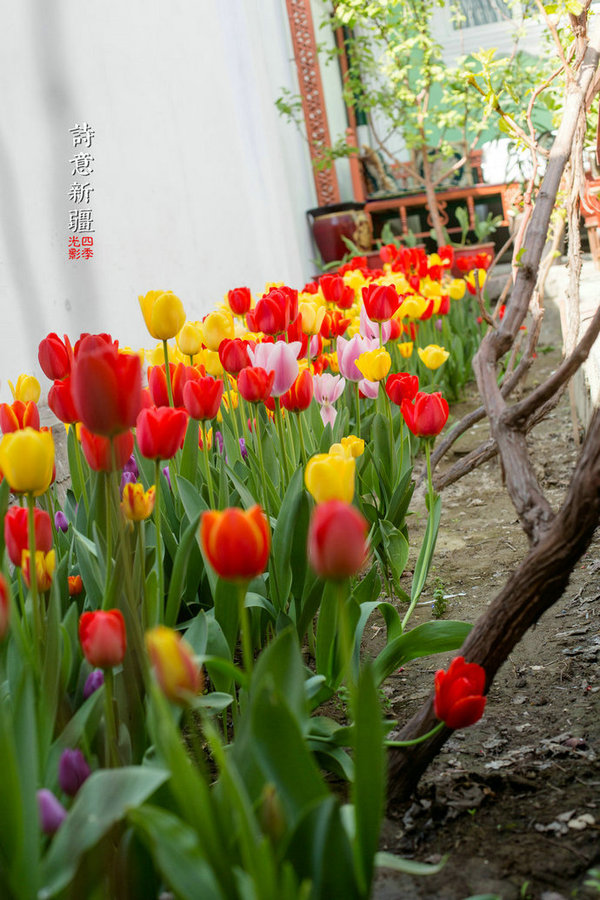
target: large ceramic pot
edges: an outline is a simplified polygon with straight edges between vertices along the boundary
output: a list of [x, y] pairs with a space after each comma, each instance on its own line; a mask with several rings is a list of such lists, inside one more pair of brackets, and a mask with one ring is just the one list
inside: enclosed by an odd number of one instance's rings
[[366, 253], [371, 250], [373, 238], [373, 231], [371, 217], [364, 209], [364, 204], [349, 202], [307, 210], [307, 215], [318, 250], [324, 263], [328, 263], [342, 259], [349, 250], [342, 239], [343, 235], [351, 240], [362, 252]]
[[481, 254], [487, 254], [490, 258], [490, 264], [495, 255], [495, 245], [493, 241], [477, 244], [473, 244], [461, 247], [454, 247], [454, 261], [451, 270], [452, 276], [458, 278], [465, 274], [461, 269], [457, 267], [457, 260], [475, 256]]

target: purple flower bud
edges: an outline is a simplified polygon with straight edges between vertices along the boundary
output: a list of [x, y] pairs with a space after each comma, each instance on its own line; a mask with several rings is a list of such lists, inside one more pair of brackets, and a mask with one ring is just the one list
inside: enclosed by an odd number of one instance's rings
[[87, 699], [104, 684], [104, 675], [102, 669], [94, 669], [88, 676], [85, 682], [83, 690], [83, 697], [85, 701]]
[[133, 480], [137, 480], [139, 476], [139, 471], [136, 460], [133, 453], [124, 465], [123, 471], [133, 475], [134, 476]]
[[248, 451], [246, 447], [246, 442], [244, 437], [240, 437], [239, 440], [240, 449], [243, 460], [247, 460], [248, 456]]
[[219, 455], [223, 453], [223, 447], [224, 445], [222, 433], [220, 431], [216, 430], [214, 433], [215, 442], [218, 448]]
[[166, 466], [162, 469], [162, 472], [167, 482], [170, 489], [172, 489], [169, 468], [170, 467]]
[[69, 524], [68, 520], [64, 513], [60, 509], [55, 513], [54, 520], [55, 528], [64, 532], [68, 531]]
[[441, 319], [436, 319], [434, 323], [436, 329], [441, 332], [443, 328], [443, 324]]
[[59, 761], [58, 778], [59, 784], [63, 792], [70, 796], [74, 796], [81, 786], [91, 773], [91, 771], [83, 754], [79, 749], [65, 749], [62, 754]]
[[127, 484], [131, 484], [136, 482], [136, 477], [133, 472], [129, 472], [124, 470], [121, 478], [120, 485], [120, 495], [122, 499], [124, 489]]
[[38, 811], [40, 826], [42, 830], [45, 834], [52, 835], [56, 832], [66, 817], [67, 813], [63, 806], [51, 791], [47, 789], [39, 789], [37, 793]]

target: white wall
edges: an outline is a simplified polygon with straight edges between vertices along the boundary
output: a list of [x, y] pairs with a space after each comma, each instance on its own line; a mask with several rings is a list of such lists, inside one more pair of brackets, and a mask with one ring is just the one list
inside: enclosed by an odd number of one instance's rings
[[[107, 330], [131, 346], [149, 345], [136, 296], [154, 288], [173, 289], [182, 299], [190, 319], [203, 315], [232, 287], [244, 284], [261, 291], [266, 280], [282, 280], [299, 287], [310, 274], [312, 250], [303, 211], [316, 204], [307, 151], [300, 138], [279, 117], [273, 103], [282, 86], [298, 90], [284, 0], [103, 0], [20, 0], [0, 0], [3, 27], [0, 39], [0, 198], [0, 399], [10, 399], [6, 379], [37, 369], [37, 345], [50, 330], [76, 337], [82, 331]], [[67, 260], [69, 189], [72, 180], [69, 162], [74, 152], [69, 128], [85, 121], [95, 129], [91, 203], [95, 224], [93, 260]]]

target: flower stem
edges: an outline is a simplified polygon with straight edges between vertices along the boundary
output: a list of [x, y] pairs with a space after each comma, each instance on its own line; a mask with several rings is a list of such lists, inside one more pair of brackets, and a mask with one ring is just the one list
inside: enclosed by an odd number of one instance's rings
[[106, 569], [105, 592], [105, 601], [108, 596], [109, 592], [110, 579], [112, 572], [112, 507], [110, 485], [110, 472], [102, 472], [104, 483], [105, 515], [106, 531]]
[[360, 405], [360, 399], [359, 382], [354, 382], [355, 391], [356, 407], [356, 421], [357, 437], [361, 438], [361, 428]]
[[304, 439], [303, 429], [302, 422], [302, 413], [297, 413], [297, 419], [299, 435], [303, 465], [306, 466], [307, 462], [307, 457]]
[[247, 583], [245, 582], [238, 585], [238, 604], [242, 643], [242, 653], [244, 668], [247, 675], [250, 676], [253, 668], [253, 658], [250, 619], [248, 610], [245, 604], [245, 600], [247, 588]]
[[339, 632], [342, 655], [342, 669], [341, 673], [342, 679], [346, 678], [350, 694], [351, 702], [352, 707], [354, 700], [355, 686], [352, 662], [353, 648], [352, 636], [349, 631], [347, 609], [348, 585], [348, 581], [344, 579], [336, 582], [336, 588], [338, 611]]
[[397, 741], [389, 740], [385, 742], [387, 747], [409, 747], [421, 743], [439, 733], [444, 726], [444, 722], [439, 722], [436, 726], [428, 732], [414, 739], [403, 741]]
[[29, 560], [29, 587], [32, 599], [35, 642], [37, 659], [41, 662], [42, 639], [42, 621], [37, 582], [36, 549], [35, 534], [35, 519], [34, 515], [35, 507], [35, 499], [32, 492], [27, 493], [28, 517], [28, 538]]
[[282, 454], [285, 477], [285, 488], [290, 483], [289, 461], [285, 446], [282, 423], [282, 417], [280, 403], [280, 397], [274, 398], [275, 412], [275, 418]]
[[114, 678], [112, 668], [106, 668], [104, 672], [105, 728], [105, 764], [109, 767], [116, 768], [120, 765], [118, 753], [117, 733], [114, 710]]
[[165, 366], [166, 383], [169, 402], [170, 407], [174, 407], [173, 393], [169, 361], [168, 348], [167, 340], [162, 340]]
[[206, 478], [207, 482], [209, 498], [210, 508], [214, 510], [215, 506], [214, 491], [210, 469], [209, 458], [208, 441], [206, 421], [202, 420], [201, 424], [203, 445], [203, 454]]
[[81, 492], [87, 516], [89, 513], [89, 503], [83, 470], [81, 455], [81, 449], [79, 444], [79, 440], [77, 436], [76, 425], [71, 426], [75, 429], [75, 436], [74, 445], [76, 464], [81, 486]]
[[239, 437], [240, 437], [236, 413], [233, 407], [232, 397], [230, 387], [229, 375], [225, 374], [224, 378], [228, 402], [229, 412], [233, 425], [234, 434], [239, 448]]
[[[155, 519], [156, 541], [156, 560], [158, 580], [158, 618], [160, 622], [163, 618], [164, 602], [164, 572], [162, 554], [161, 515], [161, 500], [160, 459], [155, 459], [155, 482], [156, 488], [154, 513]], [[159, 624], [156, 622], [150, 624]]]

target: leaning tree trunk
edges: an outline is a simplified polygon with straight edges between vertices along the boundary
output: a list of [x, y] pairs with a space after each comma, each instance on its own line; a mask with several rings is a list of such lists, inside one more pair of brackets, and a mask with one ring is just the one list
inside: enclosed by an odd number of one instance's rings
[[[512, 346], [527, 312], [536, 283], [538, 271], [558, 188], [573, 145], [576, 129], [600, 58], [600, 21], [596, 21], [576, 78], [569, 77], [563, 116], [526, 234], [525, 251], [504, 320], [487, 333], [473, 362], [479, 389], [490, 424], [491, 442], [499, 453], [506, 487], [533, 548], [483, 615], [479, 618], [460, 651], [468, 661], [479, 663], [486, 671], [486, 691], [510, 651], [542, 614], [562, 596], [574, 566], [585, 551], [600, 520], [600, 410], [593, 417], [561, 511], [555, 515], [536, 478], [527, 449], [525, 435], [590, 350], [591, 342], [600, 329], [600, 309], [578, 347], [550, 378], [525, 399], [509, 408], [506, 395], [498, 385], [498, 361]], [[389, 756], [388, 801], [405, 800], [452, 732], [447, 727], [427, 741], [408, 748], [391, 748]], [[432, 696], [402, 730], [398, 738], [406, 742], [427, 733], [436, 722]]]

